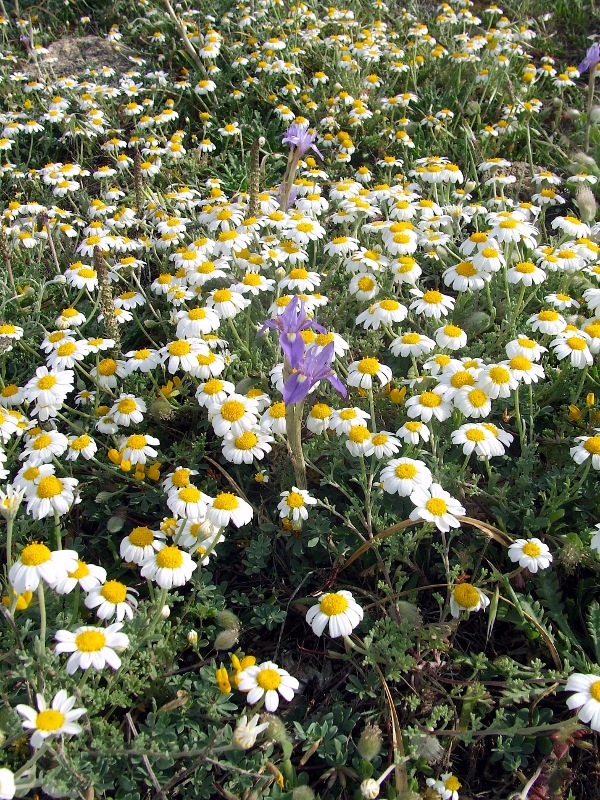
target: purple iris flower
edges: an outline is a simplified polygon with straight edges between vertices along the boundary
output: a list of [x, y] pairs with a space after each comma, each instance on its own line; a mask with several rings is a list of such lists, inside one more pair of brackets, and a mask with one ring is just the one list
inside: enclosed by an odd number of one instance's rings
[[280, 331], [279, 342], [285, 357], [290, 365], [294, 370], [301, 363], [305, 348], [304, 341], [300, 332], [312, 326], [321, 333], [327, 332], [323, 327], [307, 317], [303, 301], [295, 295], [285, 308], [283, 313], [265, 322], [257, 334], [262, 336], [267, 328], [274, 329]]
[[287, 143], [296, 148], [298, 157], [302, 157], [307, 150], [312, 149], [323, 159], [323, 155], [318, 149], [315, 144], [316, 137], [316, 133], [310, 133], [306, 127], [300, 124], [294, 123], [288, 127], [285, 134], [282, 139], [282, 143]]
[[595, 69], [600, 62], [600, 44], [596, 42], [589, 47], [585, 57], [578, 67], [579, 74], [581, 74], [589, 69]]
[[323, 379], [327, 379], [342, 396], [347, 396], [347, 390], [330, 367], [335, 356], [334, 349], [334, 343], [330, 342], [320, 353], [315, 354], [315, 347], [307, 351], [301, 364], [297, 367], [297, 371], [290, 375], [285, 382], [283, 390], [283, 401], [286, 406], [304, 400], [313, 386]]

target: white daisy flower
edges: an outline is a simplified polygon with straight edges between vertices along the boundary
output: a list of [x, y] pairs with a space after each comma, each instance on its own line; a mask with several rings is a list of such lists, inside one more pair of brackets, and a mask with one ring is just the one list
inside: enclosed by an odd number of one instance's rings
[[186, 548], [190, 554], [199, 553], [201, 557], [201, 563], [204, 565], [208, 563], [216, 545], [224, 541], [225, 537], [221, 533], [221, 528], [211, 523], [207, 518], [198, 522], [185, 521], [183, 528], [179, 530], [175, 538], [176, 545]]
[[222, 438], [230, 431], [234, 436], [239, 436], [246, 430], [254, 428], [258, 423], [258, 405], [257, 401], [240, 394], [232, 394], [219, 406], [215, 405], [209, 407], [209, 414], [215, 433]]
[[71, 653], [66, 665], [67, 674], [73, 675], [77, 669], [85, 670], [91, 667], [97, 670], [102, 670], [107, 663], [112, 669], [118, 669], [121, 665], [121, 660], [114, 650], [129, 647], [129, 636], [120, 632], [123, 623], [114, 623], [105, 628], [90, 626], [83, 626], [72, 632], [65, 630], [58, 630], [54, 637], [58, 643], [55, 647], [55, 653]]
[[286, 411], [285, 404], [281, 401], [274, 402], [265, 410], [260, 419], [259, 426], [262, 430], [268, 431], [275, 434], [286, 435]]
[[177, 320], [176, 336], [180, 339], [199, 338], [218, 329], [220, 324], [220, 318], [213, 308], [204, 308], [200, 307], [178, 312], [176, 316]]
[[224, 438], [222, 451], [225, 458], [229, 461], [236, 464], [244, 463], [249, 464], [253, 463], [253, 459], [262, 460], [266, 454], [272, 450], [270, 442], [274, 441], [273, 437], [263, 432], [259, 427], [255, 429], [246, 431], [237, 437], [230, 433], [226, 434]]
[[361, 621], [364, 615], [363, 610], [354, 599], [351, 592], [343, 590], [336, 592], [323, 594], [318, 598], [319, 602], [307, 611], [306, 620], [316, 635], [320, 637], [328, 625], [329, 635], [333, 638], [344, 636], [349, 636], [352, 631]]
[[395, 338], [388, 347], [395, 357], [406, 357], [413, 356], [417, 357], [430, 352], [435, 348], [435, 343], [431, 338], [413, 331], [409, 331]]
[[355, 457], [366, 455], [369, 449], [373, 453], [372, 444], [372, 435], [370, 430], [365, 426], [361, 424], [357, 424], [350, 427], [347, 433], [347, 439], [345, 443], [348, 450]]
[[131, 620], [138, 603], [133, 593], [137, 591], [130, 589], [121, 582], [114, 580], [110, 580], [97, 587], [92, 588], [85, 599], [84, 603], [87, 608], [96, 609], [96, 614], [99, 619], [106, 620], [115, 617], [118, 623], [126, 617]]
[[330, 426], [338, 435], [347, 434], [351, 427], [362, 423], [370, 418], [370, 414], [357, 407], [337, 409], [331, 413], [330, 422]]
[[83, 361], [90, 351], [89, 347], [86, 341], [82, 340], [76, 341], [67, 341], [62, 343], [57, 347], [53, 349], [46, 359], [47, 364], [49, 369], [58, 371], [73, 367], [77, 363]]
[[380, 363], [378, 359], [373, 357], [366, 357], [358, 361], [352, 362], [348, 369], [347, 381], [348, 385], [370, 390], [373, 386], [373, 380], [376, 376], [382, 386], [388, 384], [392, 378], [392, 370], [388, 367]]
[[416, 396], [409, 398], [406, 402], [407, 416], [412, 419], [419, 417], [422, 422], [429, 423], [433, 417], [442, 422], [452, 414], [452, 405], [443, 397], [444, 387], [437, 386], [431, 391], [427, 390]]
[[518, 385], [518, 381], [505, 364], [492, 364], [485, 367], [479, 375], [477, 379], [477, 387], [482, 389], [491, 399], [504, 398], [509, 397], [512, 392]]
[[205, 518], [211, 498], [190, 483], [182, 488], [174, 488], [169, 491], [167, 499], [167, 504], [169, 508], [175, 516], [188, 519], [195, 522]]
[[159, 531], [153, 531], [149, 528], [144, 526], [135, 527], [121, 542], [120, 547], [120, 556], [124, 561], [135, 564], [139, 566], [161, 547], [166, 535]]
[[208, 355], [210, 351], [207, 344], [203, 340], [195, 338], [188, 339], [179, 339], [164, 346], [160, 351], [162, 363], [167, 363], [167, 370], [172, 375], [180, 369], [185, 372], [192, 373], [198, 366], [198, 355]]
[[381, 324], [389, 326], [397, 322], [402, 322], [406, 317], [408, 313], [408, 309], [396, 300], [388, 298], [377, 302], [369, 306], [367, 310], [358, 315], [356, 319], [356, 325], [362, 325], [366, 329], [378, 330]]
[[68, 512], [73, 504], [80, 502], [80, 498], [74, 495], [79, 482], [72, 478], [59, 478], [50, 473], [39, 478], [33, 486], [28, 487], [26, 491], [27, 511], [34, 519], [42, 519], [56, 513], [63, 515]]
[[403, 440], [405, 444], [418, 445], [421, 441], [428, 442], [430, 437], [430, 431], [424, 423], [416, 420], [413, 420], [406, 423], [397, 430], [396, 435]]
[[377, 459], [389, 458], [400, 450], [400, 442], [397, 437], [386, 431], [381, 431], [372, 435], [368, 444], [365, 450], [365, 455], [369, 456], [374, 454]]
[[72, 436], [68, 437], [68, 448], [64, 459], [73, 461], [77, 460], [80, 455], [86, 460], [92, 459], [97, 451], [98, 447], [95, 441], [89, 435], [84, 433], [79, 436]]
[[250, 522], [253, 516], [253, 509], [251, 505], [244, 500], [229, 492], [220, 492], [207, 507], [206, 518], [216, 526], [221, 527], [225, 527], [232, 522], [236, 527], [240, 527]]
[[600, 675], [575, 673], [569, 676], [564, 691], [575, 692], [567, 700], [567, 705], [570, 710], [578, 709], [578, 718], [583, 722], [590, 725], [593, 730], [600, 731]]
[[422, 461], [401, 457], [392, 460], [385, 466], [380, 475], [380, 485], [385, 492], [405, 497], [412, 495], [416, 489], [428, 490], [433, 482], [433, 478], [429, 469]]
[[410, 520], [416, 520], [421, 519], [433, 522], [440, 531], [446, 532], [453, 528], [460, 528], [460, 522], [455, 518], [466, 514], [466, 509], [437, 483], [433, 483], [426, 490], [420, 487], [416, 488], [409, 498], [416, 507], [410, 514]]
[[78, 559], [77, 563], [77, 567], [73, 572], [68, 572], [66, 577], [62, 578], [53, 585], [53, 588], [56, 593], [62, 595], [70, 593], [77, 585], [87, 593], [106, 581], [106, 570], [102, 567], [90, 564]]
[[518, 562], [520, 567], [527, 568], [530, 572], [535, 573], [540, 569], [545, 569], [549, 567], [553, 559], [553, 557], [547, 545], [537, 538], [528, 539], [519, 539], [514, 541], [508, 548], [508, 555], [512, 562]]
[[256, 714], [249, 721], [246, 714], [239, 718], [233, 733], [232, 742], [235, 747], [240, 750], [246, 750], [250, 749], [255, 745], [258, 735], [269, 727], [269, 722], [264, 722], [259, 724], [260, 715]]
[[220, 407], [231, 395], [235, 394], [235, 387], [233, 383], [217, 378], [210, 378], [205, 382], [200, 384], [196, 391], [196, 398], [200, 406], [208, 408], [215, 406]]
[[59, 457], [64, 453], [68, 446], [68, 440], [65, 435], [55, 430], [42, 431], [35, 436], [28, 439], [26, 446], [22, 451], [18, 458], [22, 461], [28, 459], [31, 464], [47, 463], [52, 461], [54, 457]]
[[290, 491], [285, 491], [280, 494], [282, 499], [277, 505], [281, 518], [287, 518], [293, 521], [304, 520], [308, 519], [308, 510], [307, 506], [315, 505], [318, 501], [310, 495], [307, 490], [298, 489], [295, 485]]
[[452, 350], [456, 350], [466, 346], [467, 342], [467, 334], [459, 327], [452, 324], [448, 324], [437, 329], [434, 334], [435, 340], [438, 346], [442, 348], [446, 348]]
[[593, 364], [594, 359], [589, 347], [590, 337], [586, 334], [582, 332], [565, 334], [561, 334], [551, 342], [551, 347], [559, 361], [569, 357], [572, 366], [578, 369], [582, 369]]
[[510, 359], [507, 365], [515, 379], [528, 385], [535, 383], [544, 378], [545, 374], [542, 366], [531, 361], [527, 356], [517, 355]]
[[454, 406], [463, 413], [466, 417], [479, 418], [488, 416], [491, 410], [491, 400], [488, 394], [482, 388], [465, 386], [459, 389], [453, 399]]
[[51, 551], [44, 543], [34, 542], [24, 547], [19, 558], [12, 566], [8, 574], [9, 581], [18, 595], [26, 591], [36, 591], [41, 580], [52, 586], [67, 577], [68, 573], [76, 570], [78, 565], [77, 552], [70, 550]]
[[570, 448], [570, 455], [577, 464], [581, 464], [591, 456], [593, 469], [600, 470], [600, 429], [595, 429], [595, 436], [579, 436], [574, 440], [580, 443], [574, 447]]
[[280, 696], [290, 702], [293, 698], [294, 694], [299, 688], [299, 681], [274, 663], [268, 661], [258, 665], [251, 665], [237, 674], [238, 687], [242, 692], [247, 692], [247, 702], [251, 705], [258, 703], [264, 696], [265, 702], [265, 709], [272, 714], [277, 710]]
[[230, 319], [249, 306], [251, 301], [242, 294], [226, 288], [222, 288], [213, 291], [206, 300], [206, 304], [209, 309], [214, 309], [214, 311], [220, 319]]
[[122, 394], [119, 398], [113, 405], [109, 413], [117, 424], [126, 427], [143, 421], [143, 416], [147, 409], [145, 401], [132, 394]]
[[452, 297], [445, 295], [435, 290], [430, 290], [423, 292], [418, 289], [414, 288], [409, 291], [416, 299], [409, 305], [409, 310], [414, 311], [418, 314], [423, 314], [427, 317], [437, 319], [447, 315], [454, 307], [455, 301]]
[[460, 789], [461, 785], [457, 778], [451, 773], [443, 773], [439, 779], [429, 778], [426, 781], [427, 785], [433, 789], [439, 796], [443, 800], [459, 800], [458, 789]]
[[11, 800], [15, 797], [16, 790], [14, 774], [8, 767], [2, 767], [0, 770], [0, 800]]
[[85, 708], [74, 708], [76, 701], [75, 696], [69, 696], [65, 690], [61, 689], [55, 695], [49, 708], [42, 694], [36, 694], [36, 700], [37, 710], [24, 704], [18, 704], [14, 709], [24, 718], [23, 728], [34, 731], [29, 743], [36, 749], [40, 748], [48, 737], [64, 735], [76, 735], [82, 732], [82, 728], [75, 721], [87, 712]]
[[461, 613], [465, 612], [469, 613], [484, 609], [490, 604], [490, 600], [481, 590], [469, 583], [459, 583], [453, 590], [450, 597], [450, 607], [451, 613], [454, 618], [460, 618]]
[[454, 445], [463, 445], [463, 454], [470, 455], [474, 450], [479, 458], [490, 458], [493, 454], [493, 446], [494, 438], [493, 434], [480, 423], [468, 423], [461, 426], [456, 430], [451, 433], [451, 439]]
[[161, 588], [168, 589], [184, 585], [191, 577], [198, 564], [193, 561], [189, 553], [174, 545], [162, 544], [159, 550], [153, 553], [140, 565], [142, 577], [155, 581]]
[[527, 324], [531, 327], [533, 331], [539, 331], [547, 334], [556, 335], [562, 332], [565, 328], [567, 324], [563, 316], [557, 311], [553, 309], [544, 309], [527, 319]]
[[148, 458], [154, 458], [158, 455], [158, 451], [154, 449], [154, 445], [160, 445], [160, 441], [156, 438], [148, 435], [139, 434], [135, 434], [126, 438], [122, 446], [122, 458], [134, 465], [138, 463], [145, 464]]

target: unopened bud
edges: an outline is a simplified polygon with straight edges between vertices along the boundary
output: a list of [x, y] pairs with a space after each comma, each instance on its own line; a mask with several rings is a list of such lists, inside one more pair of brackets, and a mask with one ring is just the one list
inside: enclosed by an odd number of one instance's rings
[[383, 739], [381, 730], [378, 725], [369, 723], [364, 728], [357, 744], [357, 749], [362, 758], [369, 762], [374, 760], [381, 751]]
[[576, 165], [582, 165], [592, 171], [598, 171], [598, 166], [594, 158], [590, 156], [582, 151], [579, 151], [571, 155], [571, 158]]
[[577, 120], [581, 117], [581, 113], [578, 109], [574, 108], [569, 108], [565, 110], [565, 116], [569, 119], [573, 121]]
[[367, 800], [376, 800], [379, 796], [380, 792], [380, 788], [379, 784], [375, 779], [370, 778], [365, 780], [361, 783], [360, 788], [361, 797]]
[[237, 627], [232, 629], [223, 631], [216, 636], [214, 643], [215, 650], [230, 650], [237, 644], [239, 636], [239, 627]]
[[165, 619], [169, 618], [171, 611], [170, 613], [170, 608], [168, 605], [164, 605], [162, 608], [160, 613], [162, 618]]
[[576, 202], [579, 209], [582, 221], [587, 222], [594, 220], [597, 212], [597, 206], [594, 194], [588, 186], [583, 185], [578, 188], [576, 195]]
[[268, 726], [266, 733], [267, 738], [280, 744], [284, 742], [288, 741], [288, 736], [284, 722], [276, 716], [271, 714], [263, 714], [261, 718], [261, 722], [267, 722]]
[[190, 630], [187, 635], [187, 639], [189, 644], [193, 646], [193, 645], [197, 644], [198, 639], [198, 635], [197, 631], [193, 630]]
[[215, 621], [218, 626], [222, 628], [231, 630], [240, 626], [240, 619], [232, 612], [226, 609], [218, 612], [215, 617]]
[[481, 109], [480, 105], [477, 101], [471, 100], [467, 103], [465, 110], [467, 114], [475, 116], [479, 113]]
[[597, 125], [600, 121], [600, 106], [594, 105], [590, 111], [589, 119], [592, 124]]
[[298, 786], [293, 789], [292, 794], [292, 800], [314, 800], [315, 795], [312, 789], [308, 786]]

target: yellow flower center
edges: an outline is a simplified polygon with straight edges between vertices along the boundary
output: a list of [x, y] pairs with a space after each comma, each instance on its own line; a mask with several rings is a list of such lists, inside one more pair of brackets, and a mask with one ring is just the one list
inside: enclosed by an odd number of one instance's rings
[[461, 788], [461, 784], [455, 776], [452, 775], [448, 778], [447, 778], [444, 784], [445, 789], [452, 791], [457, 791]]
[[42, 390], [48, 390], [52, 388], [56, 385], [57, 381], [56, 377], [53, 375], [45, 375], [37, 381], [37, 387]]
[[36, 727], [38, 730], [50, 732], [58, 730], [61, 728], [65, 721], [65, 716], [59, 711], [51, 709], [47, 709], [38, 713], [36, 717]]
[[431, 290], [424, 293], [423, 297], [423, 301], [429, 304], [434, 304], [436, 305], [442, 303], [443, 297], [441, 293], [435, 290]]
[[290, 491], [286, 498], [286, 502], [289, 508], [302, 508], [305, 504], [304, 497], [298, 492], [294, 491]]
[[526, 555], [531, 557], [535, 557], [541, 554], [541, 549], [538, 544], [533, 542], [529, 542], [522, 546], [522, 552]]
[[447, 504], [443, 499], [439, 498], [430, 498], [426, 503], [425, 507], [432, 515], [437, 516], [441, 516], [447, 513]]
[[22, 564], [29, 567], [40, 565], [50, 560], [51, 556], [51, 552], [47, 546], [41, 543], [32, 543], [23, 549], [20, 559]]
[[485, 438], [485, 434], [480, 429], [476, 428], [470, 428], [466, 433], [466, 437], [469, 441], [474, 442], [482, 442]]
[[338, 593], [331, 593], [322, 598], [320, 602], [320, 611], [328, 616], [335, 616], [344, 613], [348, 607], [349, 604], [347, 599]]
[[538, 315], [538, 319], [541, 321], [550, 321], [552, 322], [558, 320], [559, 316], [558, 312], [551, 310], [542, 310]]
[[81, 652], [97, 652], [103, 649], [106, 645], [106, 638], [105, 634], [97, 630], [88, 630], [78, 634], [75, 638], [75, 642], [77, 649]]
[[258, 438], [253, 432], [249, 431], [245, 431], [242, 435], [234, 440], [234, 444], [237, 449], [244, 450], [249, 450], [256, 446], [258, 442]]
[[425, 391], [420, 396], [420, 404], [427, 408], [433, 408], [438, 406], [442, 403], [442, 399], [440, 395], [429, 391]]
[[61, 481], [53, 475], [42, 477], [37, 487], [37, 497], [44, 499], [48, 499], [60, 494], [63, 489], [63, 485]]
[[211, 352], [206, 355], [200, 354], [197, 355], [197, 360], [200, 366], [208, 366], [216, 361], [216, 356]]
[[85, 562], [78, 560], [78, 565], [77, 569], [73, 572], [68, 574], [69, 577], [79, 581], [82, 578], [87, 577], [90, 573], [89, 568]]
[[499, 366], [495, 366], [489, 369], [488, 375], [493, 382], [497, 384], [501, 384], [509, 382], [510, 378], [510, 373], [503, 367]]
[[137, 403], [132, 398], [127, 398], [120, 401], [119, 402], [117, 407], [119, 412], [123, 414], [130, 414], [137, 409]]
[[358, 363], [357, 367], [358, 371], [364, 374], [374, 376], [372, 375], [376, 375], [380, 368], [380, 364], [377, 358], [364, 358]]
[[584, 449], [589, 453], [593, 455], [600, 455], [600, 436], [589, 437], [591, 438], [584, 442]]
[[525, 261], [521, 262], [518, 262], [515, 267], [516, 271], [522, 274], [530, 274], [535, 272], [536, 268], [534, 264], [529, 261]]
[[237, 497], [231, 493], [223, 492], [218, 494], [213, 503], [213, 508], [219, 510], [232, 511], [236, 509], [239, 505]]
[[135, 360], [145, 360], [150, 354], [150, 350], [146, 348], [134, 352], [134, 356], [133, 356]]
[[16, 333], [16, 326], [8, 324], [3, 324], [5, 325], [0, 325], [0, 336], [8, 335]]
[[389, 437], [385, 434], [381, 433], [372, 437], [372, 444], [375, 446], [379, 446], [383, 445], [387, 442], [388, 438]]
[[100, 375], [105, 377], [114, 375], [117, 369], [117, 364], [115, 360], [108, 358], [104, 359], [99, 363], [98, 368]]
[[361, 443], [369, 439], [370, 435], [370, 432], [366, 426], [361, 425], [357, 425], [351, 427], [348, 433], [348, 436], [351, 441], [355, 443]]
[[52, 441], [51, 437], [47, 434], [42, 434], [36, 438], [33, 443], [33, 449], [38, 451], [43, 449], [49, 446]]
[[272, 404], [269, 410], [270, 416], [274, 419], [279, 419], [284, 418], [286, 414], [285, 405], [281, 400], [277, 402]]
[[176, 569], [182, 566], [183, 560], [183, 554], [176, 546], [172, 545], [171, 546], [167, 545], [158, 552], [156, 556], [156, 563], [159, 568], [168, 569]]
[[386, 311], [395, 311], [399, 309], [400, 305], [397, 301], [390, 299], [385, 299], [380, 302], [379, 305], [380, 308]]
[[123, 603], [125, 601], [127, 592], [127, 587], [119, 581], [112, 580], [105, 583], [102, 588], [100, 593], [104, 599], [110, 603], [115, 604]]
[[600, 679], [591, 685], [589, 689], [591, 697], [596, 701], [600, 701]]
[[139, 434], [128, 437], [127, 442], [127, 448], [134, 450], [138, 450], [143, 449], [146, 445], [146, 439], [145, 435], [140, 435]]
[[416, 476], [418, 471], [416, 467], [412, 464], [408, 463], [400, 463], [395, 469], [395, 474], [397, 478], [404, 479], [412, 479]]
[[468, 393], [468, 397], [469, 401], [473, 407], [478, 408], [483, 407], [486, 403], [488, 399], [486, 393], [479, 389], [474, 389]]
[[232, 299], [232, 293], [227, 289], [220, 289], [215, 291], [213, 295], [213, 299], [214, 303], [221, 303], [229, 301]]
[[375, 282], [369, 276], [364, 276], [359, 279], [358, 283], [358, 287], [361, 291], [368, 292], [372, 290], [375, 286]]
[[186, 503], [197, 503], [201, 498], [201, 493], [196, 487], [192, 486], [187, 486], [180, 490], [178, 495], [179, 499]]
[[34, 481], [39, 474], [40, 470], [36, 467], [31, 467], [26, 469], [22, 476], [28, 481]]
[[[261, 277], [259, 274], [252, 272], [245, 274], [243, 281], [244, 285], [257, 287], [261, 285]], [[291, 272], [290, 275], [291, 278]]]
[[574, 337], [569, 337], [566, 341], [566, 343], [572, 350], [577, 351], [582, 351], [587, 348], [587, 344], [585, 340], [576, 336], [572, 336]]
[[147, 527], [141, 526], [133, 529], [128, 537], [131, 544], [138, 547], [145, 547], [151, 545], [155, 539], [152, 531]]
[[281, 683], [281, 677], [275, 669], [262, 669], [258, 674], [256, 678], [257, 684], [266, 691], [278, 689]]
[[515, 229], [517, 226], [517, 221], [512, 219], [508, 219], [506, 220], [502, 220], [500, 223], [499, 227], [503, 229]]
[[353, 409], [345, 409], [341, 411], [339, 415], [340, 419], [345, 421], [353, 419], [357, 416], [355, 410]]
[[460, 337], [463, 332], [461, 328], [457, 326], [453, 325], [448, 325], [444, 327], [444, 331], [445, 335], [450, 336], [448, 337], [456, 338]]
[[485, 248], [481, 251], [481, 255], [485, 258], [488, 259], [494, 259], [498, 257], [498, 251], [494, 248]]
[[189, 354], [191, 351], [191, 347], [188, 341], [184, 340], [179, 340], [169, 344], [168, 348], [170, 355], [180, 357]]
[[190, 470], [186, 468], [176, 469], [171, 479], [172, 484], [177, 488], [184, 488], [189, 485], [190, 475]]
[[307, 270], [303, 268], [296, 268], [291, 270], [288, 277], [293, 280], [305, 280], [310, 276]]
[[475, 382], [475, 378], [471, 373], [466, 370], [457, 372], [453, 375], [450, 381], [452, 387], [457, 389], [461, 388], [466, 385], [472, 386]]
[[325, 404], [319, 403], [321, 404], [315, 404], [311, 410], [310, 415], [311, 416], [316, 419], [323, 420], [330, 416], [331, 412], [331, 408]]
[[532, 363], [527, 357], [521, 356], [514, 356], [510, 361], [510, 368], [520, 371], [528, 371], [532, 368]]
[[57, 356], [63, 357], [71, 355], [76, 349], [76, 345], [71, 342], [67, 342], [57, 347]]
[[480, 596], [478, 591], [471, 584], [463, 583], [456, 587], [453, 592], [453, 597], [456, 603], [461, 607], [467, 609], [474, 608], [480, 601]]
[[471, 277], [477, 274], [477, 271], [471, 262], [463, 261], [456, 266], [455, 270], [457, 274], [463, 277]]
[[403, 335], [401, 340], [403, 344], [413, 345], [419, 343], [421, 340], [421, 336], [417, 333], [412, 332]]
[[222, 406], [220, 412], [223, 419], [229, 422], [235, 422], [239, 420], [244, 416], [245, 410], [244, 404], [242, 402], [235, 400], [227, 400]]

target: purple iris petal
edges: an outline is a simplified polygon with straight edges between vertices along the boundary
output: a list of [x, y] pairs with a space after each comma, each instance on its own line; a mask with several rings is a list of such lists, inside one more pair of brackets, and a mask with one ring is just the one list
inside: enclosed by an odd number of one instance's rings
[[328, 380], [340, 394], [345, 397], [348, 392], [331, 368], [331, 363], [335, 356], [334, 343], [330, 342], [320, 353], [316, 354], [314, 348], [308, 349], [302, 362], [294, 373], [286, 380], [283, 390], [283, 401], [286, 406], [301, 401], [306, 397], [313, 386], [323, 379]]
[[600, 43], [594, 42], [587, 51], [586, 55], [580, 64], [578, 70], [581, 74], [587, 70], [596, 68], [600, 60]]
[[311, 327], [322, 333], [326, 332], [323, 327], [307, 317], [305, 310], [304, 302], [295, 295], [288, 304], [282, 314], [266, 321], [257, 334], [262, 335], [266, 329], [277, 329], [280, 333], [279, 342], [285, 357], [292, 368], [297, 368], [303, 357], [305, 348], [304, 341], [301, 335], [301, 331]]
[[315, 144], [317, 134], [309, 132], [305, 126], [295, 123], [288, 127], [281, 141], [297, 148], [297, 153], [301, 158], [307, 150], [311, 149], [317, 153], [322, 160], [323, 156]]

